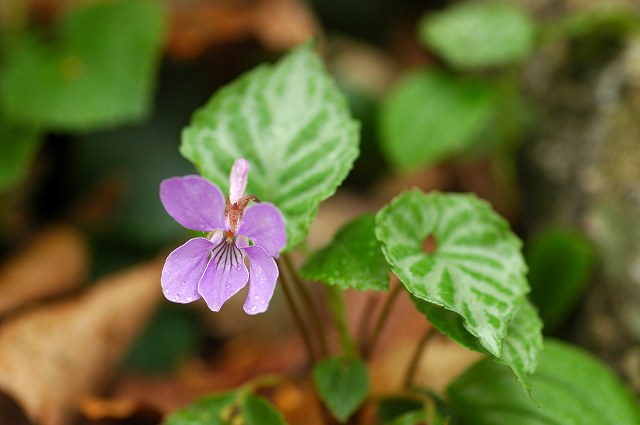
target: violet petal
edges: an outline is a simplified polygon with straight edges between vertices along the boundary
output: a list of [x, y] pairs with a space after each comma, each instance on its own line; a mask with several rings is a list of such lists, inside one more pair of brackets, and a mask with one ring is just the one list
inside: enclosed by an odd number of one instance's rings
[[172, 251], [167, 258], [161, 274], [161, 285], [163, 289], [163, 293], [169, 301], [180, 303], [188, 303], [200, 298], [198, 291], [198, 283], [203, 275], [207, 264], [209, 250], [213, 245], [208, 239], [202, 238], [194, 238]]
[[160, 198], [165, 209], [178, 223], [187, 228], [202, 231], [208, 231], [224, 228], [224, 220], [225, 200], [219, 188], [208, 180], [196, 175], [190, 175], [182, 177], [175, 177], [163, 180], [160, 186]]
[[248, 161], [243, 158], [239, 158], [233, 165], [230, 174], [230, 182], [229, 199], [232, 204], [237, 202], [244, 196], [248, 179], [249, 165]]
[[249, 314], [257, 314], [266, 311], [273, 295], [277, 279], [279, 275], [279, 270], [273, 257], [267, 253], [265, 249], [259, 246], [256, 245], [243, 248], [249, 257], [250, 271], [250, 278], [248, 295], [244, 305], [245, 312]]
[[244, 252], [237, 247], [234, 242], [228, 242], [225, 238], [211, 249], [211, 257], [204, 273], [198, 284], [198, 291], [212, 311], [219, 311], [224, 303], [246, 285], [249, 277], [249, 273], [244, 263]]
[[264, 202], [266, 203], [255, 203], [245, 210], [243, 220], [238, 229], [238, 234], [247, 236], [257, 245], [261, 246], [273, 257], [277, 258], [281, 249], [285, 246], [287, 240], [285, 222], [279, 210], [273, 204]]

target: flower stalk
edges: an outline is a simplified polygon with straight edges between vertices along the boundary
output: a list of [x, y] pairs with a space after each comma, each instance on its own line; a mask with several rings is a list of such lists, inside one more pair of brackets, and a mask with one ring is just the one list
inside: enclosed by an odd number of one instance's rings
[[407, 368], [403, 381], [403, 388], [410, 389], [413, 385], [413, 381], [416, 373], [418, 369], [421, 358], [425, 349], [436, 333], [436, 329], [434, 327], [430, 327], [424, 334], [418, 344], [412, 356]]
[[368, 359], [370, 358], [382, 331], [387, 322], [388, 317], [397, 298], [400, 293], [402, 288], [402, 284], [397, 284], [391, 291], [385, 301], [374, 327], [371, 337], [364, 340], [363, 345], [363, 350], [362, 350], [364, 359]]
[[301, 300], [304, 305], [305, 309], [309, 314], [309, 319], [314, 332], [317, 338], [321, 357], [326, 357], [328, 354], [328, 350], [325, 330], [318, 310], [312, 300], [307, 287], [298, 274], [288, 254], [284, 253], [282, 256], [282, 261], [278, 263], [284, 265], [296, 289], [300, 296]]

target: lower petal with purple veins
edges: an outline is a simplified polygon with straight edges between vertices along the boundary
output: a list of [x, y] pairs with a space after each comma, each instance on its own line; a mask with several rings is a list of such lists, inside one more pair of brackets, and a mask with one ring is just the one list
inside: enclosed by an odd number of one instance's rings
[[279, 275], [279, 271], [274, 258], [269, 255], [265, 249], [260, 246], [255, 245], [243, 248], [249, 258], [250, 272], [250, 279], [248, 296], [244, 304], [244, 309], [247, 314], [257, 314], [266, 311], [273, 295], [277, 279]]
[[162, 271], [161, 280], [161, 285], [163, 289], [163, 293], [168, 300], [179, 303], [188, 303], [199, 299], [198, 284], [205, 271], [209, 254], [212, 244], [210, 241], [204, 238], [195, 238], [190, 240], [170, 253], [166, 260]]
[[246, 285], [249, 277], [249, 272], [244, 263], [244, 252], [237, 247], [233, 241], [224, 239], [211, 249], [210, 258], [203, 275], [198, 284], [198, 291], [212, 311], [219, 311], [224, 303]]

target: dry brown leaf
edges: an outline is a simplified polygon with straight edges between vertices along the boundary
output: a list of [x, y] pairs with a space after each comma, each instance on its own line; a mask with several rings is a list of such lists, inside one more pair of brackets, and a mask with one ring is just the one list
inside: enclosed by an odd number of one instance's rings
[[266, 48], [278, 51], [288, 49], [305, 41], [317, 34], [318, 26], [310, 11], [299, 0], [216, 0], [212, 1], [196, 0], [187, 2], [174, 0], [171, 4], [171, 21], [167, 45], [167, 53], [171, 56], [183, 58], [196, 57], [212, 46], [242, 41], [255, 37]]
[[[269, 50], [281, 51], [293, 47], [318, 34], [318, 26], [310, 10], [299, 0], [168, 0], [169, 22], [166, 49], [169, 56], [187, 59], [199, 56], [208, 49], [217, 45], [239, 42], [254, 38]], [[38, 21], [50, 21], [66, 9], [101, 0], [26, 0], [31, 15]]]
[[286, 50], [302, 43], [317, 35], [319, 30], [319, 26], [309, 9], [301, 2], [297, 0], [262, 0], [252, 9], [252, 34], [267, 48], [276, 51]]
[[161, 296], [159, 281], [162, 262], [154, 261], [105, 278], [85, 294], [73, 300], [59, 302], [26, 312], [9, 320], [0, 327], [0, 389], [15, 400], [34, 423], [41, 425], [65, 425], [74, 415], [75, 407], [82, 397], [99, 390], [107, 381], [129, 343], [146, 321]]
[[141, 404], [129, 399], [110, 399], [93, 396], [86, 396], [80, 402], [79, 408], [84, 416], [92, 423], [111, 420], [130, 420], [139, 425], [150, 424], [158, 424], [162, 418], [162, 413], [151, 407]]
[[72, 227], [63, 225], [57, 225], [44, 231], [21, 252], [6, 261], [0, 268], [0, 316], [32, 301], [71, 291], [80, 285], [86, 273], [88, 260], [86, 242], [78, 230]]

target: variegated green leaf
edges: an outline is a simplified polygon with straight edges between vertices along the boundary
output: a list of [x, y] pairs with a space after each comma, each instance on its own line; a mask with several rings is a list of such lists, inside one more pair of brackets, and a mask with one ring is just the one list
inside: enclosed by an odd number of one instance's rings
[[[508, 333], [503, 342], [502, 357], [491, 356], [497, 361], [506, 365], [511, 369], [527, 394], [529, 394], [530, 388], [528, 381], [529, 375], [535, 371], [539, 352], [542, 348], [542, 322], [539, 318], [535, 309], [529, 301], [526, 299], [509, 325]], [[439, 331], [468, 349], [491, 355], [480, 343], [478, 339], [465, 329], [462, 317], [456, 313], [412, 296], [416, 308], [426, 316], [430, 323]]]
[[499, 361], [510, 367], [516, 376], [518, 380], [528, 393], [530, 389], [528, 382], [528, 376], [536, 371], [538, 355], [543, 346], [542, 333], [542, 322], [539, 318], [535, 309], [529, 301], [525, 300], [510, 324], [508, 334], [503, 343], [503, 356]]
[[231, 166], [237, 158], [244, 157], [251, 163], [251, 169], [247, 191], [263, 201], [270, 201], [277, 205], [286, 219], [289, 248], [302, 241], [321, 201], [332, 195], [348, 173], [358, 153], [359, 125], [351, 117], [346, 100], [324, 68], [320, 59], [308, 44], [295, 50], [273, 66], [263, 65], [251, 71], [217, 92], [206, 105], [195, 113], [189, 126], [183, 132], [181, 153], [195, 164], [201, 173], [226, 191]]
[[[400, 195], [378, 213], [376, 235], [383, 243], [383, 251], [394, 272], [412, 295], [460, 314], [464, 320], [464, 327], [479, 340], [483, 347], [496, 357], [502, 357], [502, 341], [506, 337], [510, 323], [529, 288], [525, 276], [526, 268], [521, 251], [521, 242], [511, 231], [506, 221], [493, 211], [488, 203], [472, 195], [435, 193], [427, 194], [414, 190]], [[434, 237], [436, 248], [428, 254], [423, 248], [425, 239], [430, 236]]]

